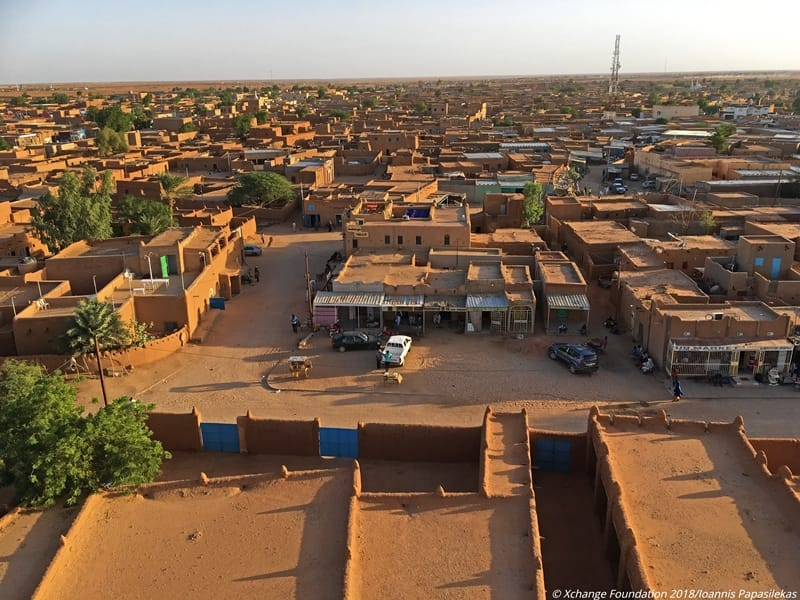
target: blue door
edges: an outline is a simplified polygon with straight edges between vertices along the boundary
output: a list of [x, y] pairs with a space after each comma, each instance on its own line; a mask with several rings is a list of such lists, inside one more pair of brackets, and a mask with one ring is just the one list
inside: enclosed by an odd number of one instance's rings
[[205, 423], [201, 423], [200, 427], [204, 450], [208, 451], [229, 452], [236, 453], [240, 452], [238, 428], [236, 424]]
[[779, 278], [781, 269], [781, 262], [782, 262], [780, 257], [776, 257], [772, 259], [770, 275], [771, 279], [775, 280]]
[[320, 452], [320, 456], [327, 456], [347, 458], [358, 458], [358, 431], [350, 429], [332, 428], [321, 427], [319, 431]]
[[542, 438], [538, 438], [535, 443], [534, 456], [535, 454], [534, 467], [541, 470], [549, 472], [569, 472], [571, 463], [571, 443], [567, 440], [562, 440]]

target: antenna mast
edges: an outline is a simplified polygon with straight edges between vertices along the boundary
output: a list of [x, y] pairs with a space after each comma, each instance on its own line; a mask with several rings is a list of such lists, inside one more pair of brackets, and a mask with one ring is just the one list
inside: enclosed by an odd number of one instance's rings
[[608, 90], [612, 106], [616, 106], [617, 101], [619, 78], [619, 71], [621, 66], [619, 61], [620, 53], [620, 40], [621, 36], [617, 33], [615, 41], [614, 53], [612, 59], [611, 72]]

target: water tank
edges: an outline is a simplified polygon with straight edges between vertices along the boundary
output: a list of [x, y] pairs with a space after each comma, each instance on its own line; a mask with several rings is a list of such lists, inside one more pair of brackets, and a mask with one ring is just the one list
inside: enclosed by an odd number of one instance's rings
[[32, 257], [23, 257], [18, 260], [17, 267], [19, 273], [24, 274], [29, 273], [34, 271], [38, 269], [38, 264], [36, 260]]

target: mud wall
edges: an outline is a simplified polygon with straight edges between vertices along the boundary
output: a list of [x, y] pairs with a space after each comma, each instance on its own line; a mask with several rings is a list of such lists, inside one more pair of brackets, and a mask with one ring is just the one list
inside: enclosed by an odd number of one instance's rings
[[793, 474], [800, 474], [800, 439], [758, 438], [748, 438], [755, 451], [759, 452], [763, 451], [767, 457], [767, 462], [770, 472], [775, 473], [780, 466], [785, 465], [790, 469]]
[[173, 451], [185, 450], [192, 451], [199, 451], [203, 449], [200, 431], [201, 416], [198, 409], [194, 408], [190, 413], [166, 413], [152, 412], [148, 414], [147, 425], [153, 432], [153, 438], [159, 441], [166, 450]]
[[476, 462], [480, 460], [481, 437], [481, 427], [452, 427], [396, 424], [358, 423], [359, 457], [367, 459], [432, 462]]
[[241, 448], [242, 452], [257, 454], [295, 455], [300, 456], [319, 456], [319, 434], [320, 420], [298, 421], [260, 418], [255, 417], [248, 411], [247, 416], [236, 419], [241, 431], [240, 439], [245, 442]]
[[551, 440], [568, 441], [570, 444], [570, 471], [578, 471], [584, 469], [585, 465], [587, 448], [587, 433], [558, 432], [532, 429], [529, 432], [529, 436], [531, 451], [531, 464], [535, 464], [536, 460], [536, 440], [539, 438]]

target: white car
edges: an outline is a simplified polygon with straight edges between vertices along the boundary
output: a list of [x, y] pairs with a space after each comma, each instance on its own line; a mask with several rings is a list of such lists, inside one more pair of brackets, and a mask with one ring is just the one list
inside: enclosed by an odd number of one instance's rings
[[409, 351], [412, 343], [411, 337], [403, 335], [397, 335], [389, 337], [384, 347], [384, 353], [385, 361], [387, 366], [403, 366], [405, 358]]

